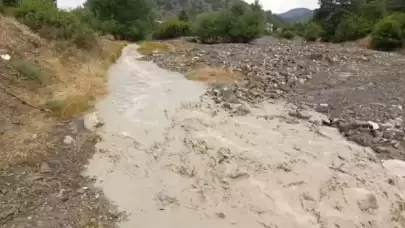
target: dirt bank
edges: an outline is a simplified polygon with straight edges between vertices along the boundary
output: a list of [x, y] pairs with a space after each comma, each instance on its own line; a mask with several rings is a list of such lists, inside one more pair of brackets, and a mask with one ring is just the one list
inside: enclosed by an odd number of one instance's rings
[[[292, 227], [404, 227], [404, 163], [396, 160], [380, 161], [372, 150], [347, 141], [339, 133], [337, 129], [314, 124], [291, 115], [298, 107], [280, 101], [237, 104], [215, 101], [210, 94], [204, 94], [204, 84], [187, 80], [179, 74], [164, 70], [151, 63], [137, 60], [136, 46], [130, 46], [110, 72], [110, 96], [97, 106], [99, 116], [106, 124], [97, 130], [102, 139], [96, 146], [98, 153], [91, 159], [86, 173], [98, 179], [96, 184], [118, 208], [127, 212], [127, 220], [118, 225], [123, 228], [139, 227]], [[323, 120], [328, 118], [316, 112], [307, 111], [308, 118]], [[210, 91], [221, 97], [229, 91], [220, 87]]]
[[0, 227], [71, 227], [80, 228], [113, 227], [118, 216], [113, 207], [98, 190], [92, 187], [91, 180], [80, 175], [84, 166], [94, 152], [95, 135], [81, 131], [70, 120], [81, 115], [92, 107], [92, 103], [105, 92], [105, 72], [110, 64], [116, 59], [122, 48], [122, 44], [100, 39], [100, 46], [95, 50], [82, 50], [67, 42], [51, 41], [43, 39], [15, 20], [0, 15], [0, 214]]

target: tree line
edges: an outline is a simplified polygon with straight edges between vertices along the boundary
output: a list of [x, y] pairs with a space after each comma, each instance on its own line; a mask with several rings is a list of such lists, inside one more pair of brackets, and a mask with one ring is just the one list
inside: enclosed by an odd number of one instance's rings
[[[196, 36], [199, 42], [208, 43], [231, 42], [248, 42], [269, 32], [267, 25], [269, 14], [263, 10], [258, 0], [251, 4], [235, 0], [226, 2], [224, 7], [215, 11], [192, 15], [185, 8], [177, 15], [162, 21], [157, 21], [157, 2], [150, 0], [87, 0], [84, 5], [72, 10], [66, 10], [58, 9], [55, 0], [0, 0], [0, 9], [3, 13], [12, 15], [45, 38], [54, 39], [69, 40], [81, 47], [90, 47], [95, 44], [97, 35], [111, 34], [117, 39], [122, 39], [133, 41], [155, 38], [156, 39], [167, 39], [182, 36]], [[402, 46], [405, 35], [405, 0], [319, 0], [319, 9], [315, 10], [313, 19], [308, 22], [295, 24], [278, 30], [277, 34], [286, 38], [292, 38], [298, 35], [309, 41], [342, 42], [356, 40], [371, 35], [371, 45], [376, 49], [391, 50]]]
[[55, 0], [0, 0], [0, 9], [4, 14], [12, 15], [45, 38], [71, 41], [81, 47], [90, 47], [95, 43], [96, 35], [112, 35], [117, 39], [122, 39], [133, 41], [155, 38], [164, 39], [187, 35], [195, 35], [203, 42], [209, 43], [218, 42], [246, 42], [263, 34], [265, 29], [265, 15], [258, 1], [250, 5], [242, 1], [225, 1], [230, 3], [225, 7], [217, 11], [191, 15], [183, 9], [178, 15], [161, 22], [157, 20], [157, 6], [155, 1], [149, 0], [88, 0], [80, 7], [69, 10], [58, 9]]
[[315, 11], [312, 20], [308, 22], [296, 24], [286, 29], [286, 33], [293, 33], [304, 37], [309, 40], [314, 40], [319, 39], [326, 42], [337, 42], [354, 41], [369, 36], [371, 37], [371, 46], [376, 49], [385, 50], [392, 50], [402, 46], [405, 35], [405, 0], [319, 0], [320, 7]]

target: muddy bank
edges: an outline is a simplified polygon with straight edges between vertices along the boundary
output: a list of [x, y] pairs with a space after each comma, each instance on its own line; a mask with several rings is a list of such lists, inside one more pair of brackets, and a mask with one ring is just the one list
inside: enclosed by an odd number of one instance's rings
[[105, 197], [101, 191], [93, 187], [92, 180], [81, 175], [85, 165], [94, 152], [94, 145], [98, 139], [94, 134], [86, 132], [78, 132], [75, 123], [54, 126], [47, 142], [46, 151], [43, 156], [25, 163], [13, 166], [6, 169], [0, 169], [0, 227], [8, 228], [15, 227], [75, 227], [79, 228], [98, 227], [114, 227], [120, 215]]
[[403, 86], [403, 78], [405, 57], [401, 54], [380, 52], [351, 47], [328, 44], [306, 44], [301, 41], [278, 40], [270, 37], [257, 40], [250, 44], [194, 45], [194, 48], [170, 53], [157, 53], [147, 56], [145, 60], [153, 61], [161, 67], [185, 73], [200, 66], [223, 67], [229, 68], [242, 73], [245, 77], [244, 81], [238, 85], [231, 87], [232, 92], [237, 99], [252, 104], [258, 103], [270, 99], [285, 99], [295, 104], [301, 109], [310, 108], [315, 109], [327, 115], [330, 120], [327, 125], [338, 127], [346, 137], [365, 146], [371, 146], [379, 153], [382, 158], [395, 158], [404, 159], [403, 146], [404, 136], [403, 113], [405, 90]]
[[[103, 140], [96, 144], [97, 152], [90, 161], [86, 174], [95, 177], [97, 187], [101, 188], [109, 199], [127, 214], [127, 219], [118, 225], [123, 228], [136, 227], [287, 227], [405, 227], [403, 198], [405, 187], [405, 163], [395, 160], [380, 161], [372, 150], [347, 141], [333, 128], [317, 125], [291, 115], [298, 107], [280, 101], [243, 103], [243, 112], [229, 112], [227, 108], [242, 110], [240, 104], [223, 105], [227, 102], [215, 102], [210, 94], [204, 94], [205, 86], [197, 82], [187, 81], [182, 75], [159, 68], [152, 63], [137, 60], [136, 46], [129, 46], [110, 72], [110, 96], [98, 105], [99, 117], [105, 124], [96, 130]], [[308, 111], [308, 115], [321, 119], [329, 119], [318, 113]], [[224, 93], [216, 88], [218, 96]]]

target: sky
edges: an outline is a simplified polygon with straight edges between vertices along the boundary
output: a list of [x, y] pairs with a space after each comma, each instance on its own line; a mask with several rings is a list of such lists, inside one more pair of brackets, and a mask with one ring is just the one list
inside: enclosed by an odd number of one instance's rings
[[[304, 7], [305, 8], [314, 9], [318, 7], [318, 0], [259, 0], [265, 10], [270, 10], [274, 13], [282, 13], [294, 8]], [[80, 5], [86, 0], [58, 0], [58, 6], [62, 8], [72, 8]], [[255, 1], [253, 0], [245, 0], [245, 1], [250, 3]]]
[[[286, 12], [287, 11], [294, 8], [306, 8], [313, 9], [318, 8], [318, 0], [259, 0], [261, 4], [265, 10], [271, 10], [272, 12], [277, 14]], [[245, 1], [250, 3], [254, 2], [254, 0], [245, 0]]]

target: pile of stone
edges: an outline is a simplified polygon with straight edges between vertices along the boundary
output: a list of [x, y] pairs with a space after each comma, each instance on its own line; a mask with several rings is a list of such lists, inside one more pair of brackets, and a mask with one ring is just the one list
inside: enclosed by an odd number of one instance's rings
[[207, 93], [212, 96], [215, 102], [227, 109], [238, 114], [244, 114], [249, 113], [243, 103], [255, 104], [270, 99], [285, 99], [299, 106], [308, 106], [328, 116], [330, 121], [321, 121], [327, 125], [337, 127], [346, 137], [365, 146], [370, 146], [387, 157], [404, 158], [401, 144], [404, 140], [404, 131], [402, 121], [403, 116], [402, 107], [405, 103], [405, 88], [399, 75], [405, 72], [402, 66], [402, 58], [398, 54], [370, 51], [354, 47], [317, 43], [307, 44], [301, 41], [290, 41], [271, 38], [264, 38], [249, 44], [225, 44], [207, 45], [195, 44], [193, 48], [167, 53], [157, 53], [145, 57], [145, 59], [157, 63], [160, 67], [183, 73], [202, 66], [225, 68], [240, 72], [245, 76], [243, 81], [234, 85], [220, 86], [213, 86]]

